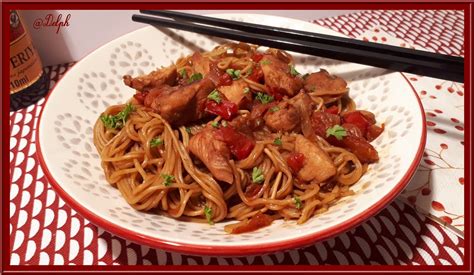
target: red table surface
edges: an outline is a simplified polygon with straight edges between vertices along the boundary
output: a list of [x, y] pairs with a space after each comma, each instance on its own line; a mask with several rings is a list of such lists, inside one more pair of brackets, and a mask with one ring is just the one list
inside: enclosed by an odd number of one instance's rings
[[[418, 213], [411, 207], [399, 201], [393, 202], [378, 214], [359, 226], [336, 237], [303, 248], [258, 256], [242, 257], [205, 257], [185, 255], [140, 245], [113, 235], [90, 223], [64, 203], [50, 186], [37, 161], [35, 135], [40, 112], [44, 103], [43, 99], [39, 103], [19, 111], [10, 113], [10, 173], [11, 177], [10, 208], [10, 252], [12, 265], [48, 265], [57, 264], [91, 265], [180, 264], [185, 265], [206, 264], [229, 265], [256, 264], [349, 264], [442, 265], [458, 265], [464, 263], [464, 241], [438, 224]], [[426, 14], [421, 12], [403, 11], [371, 11], [315, 21], [315, 22], [351, 36], [358, 35], [372, 26], [379, 25], [386, 31], [411, 43], [417, 43], [416, 40], [409, 41], [412, 34], [431, 37], [421, 46], [449, 54], [463, 55], [463, 48], [457, 52], [453, 52], [451, 47], [438, 47], [437, 43], [429, 43], [435, 34], [419, 20], [406, 21], [410, 18], [423, 18]], [[52, 88], [72, 64], [45, 67]], [[454, 14], [436, 10], [436, 14], [427, 14], [441, 19]], [[408, 25], [402, 32], [393, 26], [394, 23]], [[444, 20], [458, 24], [460, 15], [454, 13], [455, 20]]]

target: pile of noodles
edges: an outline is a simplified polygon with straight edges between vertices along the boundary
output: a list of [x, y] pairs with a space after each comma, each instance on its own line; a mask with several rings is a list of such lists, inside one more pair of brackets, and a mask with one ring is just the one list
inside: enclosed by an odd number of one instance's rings
[[[212, 221], [217, 222], [226, 219], [246, 220], [260, 213], [268, 214], [273, 218], [296, 219], [298, 223], [303, 223], [313, 216], [324, 212], [341, 197], [353, 194], [349, 187], [360, 179], [367, 169], [354, 154], [342, 148], [332, 146], [319, 136], [316, 142], [332, 159], [337, 169], [337, 174], [325, 183], [301, 183], [294, 177], [282, 153], [294, 151], [295, 133], [273, 133], [263, 130], [254, 134], [257, 138], [256, 145], [250, 155], [245, 159], [238, 161], [230, 160], [234, 175], [234, 184], [218, 183], [203, 164], [188, 152], [187, 147], [192, 134], [199, 132], [203, 125], [191, 125], [174, 129], [158, 114], [132, 100], [134, 110], [121, 129], [107, 129], [99, 118], [94, 127], [94, 143], [100, 155], [106, 179], [112, 185], [117, 187], [127, 202], [135, 209], [144, 211], [155, 210], [176, 218], [200, 221], [206, 221], [206, 207], [212, 214]], [[239, 68], [244, 79], [252, 90], [266, 92], [266, 86], [244, 78], [250, 73], [252, 65], [251, 57], [257, 47], [241, 43], [220, 45], [210, 52], [202, 54], [214, 60], [219, 60], [218, 65], [220, 69]], [[327, 98], [309, 94], [319, 110], [324, 110], [328, 103], [336, 103], [341, 113], [355, 109], [354, 104], [347, 94]], [[261, 169], [265, 177], [262, 188], [255, 196], [250, 198], [245, 195], [246, 187], [252, 183], [251, 176], [253, 167]], [[185, 69], [189, 75], [193, 73], [189, 55], [176, 61], [177, 71]], [[114, 115], [124, 109], [126, 105], [115, 105], [106, 109], [104, 114]], [[149, 143], [158, 135], [165, 144], [158, 149]], [[270, 50], [273, 54], [292, 62], [291, 56], [282, 51]], [[173, 175], [174, 179], [170, 185], [165, 186], [162, 174]], [[276, 137], [280, 137], [283, 145], [277, 146], [273, 142]], [[295, 198], [299, 199], [301, 203], [296, 203]], [[247, 111], [240, 111], [244, 116]]]

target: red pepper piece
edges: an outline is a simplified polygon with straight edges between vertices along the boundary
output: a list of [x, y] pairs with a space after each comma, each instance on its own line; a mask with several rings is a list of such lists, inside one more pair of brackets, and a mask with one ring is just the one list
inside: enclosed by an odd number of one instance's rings
[[253, 54], [251, 58], [253, 61], [257, 63], [260, 62], [260, 61], [263, 57], [265, 55], [258, 53], [254, 53], [256, 54]]
[[238, 112], [238, 106], [234, 103], [227, 100], [222, 100], [219, 104], [215, 101], [211, 100], [207, 100], [205, 108], [205, 111], [209, 113], [221, 116], [223, 119], [228, 120], [235, 116]]
[[221, 74], [219, 78], [219, 85], [217, 86], [227, 86], [231, 85], [233, 81], [232, 78], [229, 74], [225, 73], [223, 74]]
[[255, 67], [254, 67], [251, 74], [246, 78], [248, 79], [255, 82], [260, 82], [260, 81], [263, 77], [263, 72], [260, 66], [259, 65]]
[[222, 127], [217, 130], [215, 134], [216, 138], [224, 142], [229, 146], [231, 153], [235, 156], [237, 160], [242, 160], [249, 156], [255, 146], [255, 142], [251, 139], [245, 135], [237, 131], [230, 126], [226, 127]]
[[354, 124], [356, 126], [361, 130], [363, 136], [365, 137], [367, 132], [367, 129], [370, 124], [366, 117], [360, 112], [358, 111], [352, 111], [354, 112], [350, 112], [343, 115], [343, 121], [346, 123]]
[[370, 142], [376, 139], [384, 130], [384, 125], [381, 126], [383, 127], [380, 127], [376, 125], [370, 125], [367, 129], [367, 136], [366, 136], [368, 141]]
[[294, 173], [298, 173], [302, 168], [304, 165], [305, 156], [301, 153], [296, 153], [294, 152], [290, 154], [287, 159], [287, 162], [289, 166], [293, 171]]
[[330, 107], [325, 110], [326, 113], [328, 113], [336, 115], [338, 114], [339, 110], [338, 106], [333, 105], [333, 106]]

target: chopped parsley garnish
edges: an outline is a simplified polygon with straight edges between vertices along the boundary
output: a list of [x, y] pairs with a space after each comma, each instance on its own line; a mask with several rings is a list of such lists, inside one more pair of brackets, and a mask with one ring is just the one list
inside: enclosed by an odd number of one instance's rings
[[273, 96], [271, 96], [261, 92], [258, 92], [256, 96], [256, 99], [260, 101], [261, 101], [262, 104], [266, 104], [272, 102], [274, 100]]
[[342, 138], [348, 135], [347, 134], [346, 129], [339, 125], [336, 125], [332, 127], [327, 129], [326, 132], [326, 137], [332, 136], [331, 135], [336, 137], [336, 139], [340, 140], [344, 139]]
[[273, 143], [276, 145], [281, 146], [282, 145], [282, 141], [280, 137], [276, 137], [278, 138], [275, 138]]
[[248, 70], [247, 75], [247, 76], [251, 75], [253, 72], [253, 68], [252, 67]]
[[263, 182], [265, 179], [264, 175], [263, 174], [262, 170], [256, 167], [254, 167], [252, 171], [252, 182], [255, 183], [259, 184]]
[[185, 129], [188, 134], [192, 134], [190, 133], [192, 132], [190, 127], [186, 127]]
[[159, 137], [155, 137], [157, 138], [153, 138], [150, 142], [150, 147], [153, 148], [161, 145], [165, 142]]
[[221, 101], [221, 99], [218, 91], [214, 89], [208, 96], [207, 98], [215, 101], [216, 103], [220, 103]]
[[271, 64], [271, 61], [267, 60], [264, 60], [259, 63], [262, 65], [267, 65]]
[[240, 77], [240, 75], [241, 71], [239, 70], [235, 70], [231, 68], [230, 68], [226, 70], [227, 71], [225, 72], [231, 76], [233, 80], [239, 79]]
[[215, 223], [212, 220], [213, 213], [212, 208], [211, 208], [206, 205], [204, 208], [204, 213], [208, 223], [212, 225], [213, 224]]
[[250, 88], [249, 87], [245, 87], [243, 90], [244, 95], [245, 94], [248, 94], [250, 92]]
[[188, 83], [192, 83], [196, 81], [201, 80], [203, 77], [201, 73], [194, 73], [196, 74], [192, 74], [188, 81]]
[[280, 110], [280, 107], [279, 106], [275, 106], [271, 108], [270, 109], [271, 112], [276, 112]]
[[101, 120], [105, 126], [106, 128], [113, 129], [122, 128], [125, 124], [125, 123], [128, 118], [130, 113], [134, 111], [134, 108], [132, 104], [128, 103], [123, 110], [118, 113], [115, 115], [103, 115], [101, 116]]
[[166, 174], [161, 174], [161, 177], [164, 179], [163, 184], [163, 185], [168, 187], [175, 179], [176, 178], [172, 175]]
[[300, 74], [295, 68], [294, 66], [290, 66], [290, 73], [292, 76], [296, 76]]
[[179, 73], [183, 79], [187, 77], [187, 73], [185, 68], [184, 68], [180, 70]]
[[296, 195], [293, 199], [296, 207], [297, 209], [301, 209], [302, 205], [302, 203], [301, 199], [297, 196]]
[[213, 121], [212, 123], [211, 121], [211, 126], [215, 128], [218, 128], [219, 126], [219, 122], [217, 121]]

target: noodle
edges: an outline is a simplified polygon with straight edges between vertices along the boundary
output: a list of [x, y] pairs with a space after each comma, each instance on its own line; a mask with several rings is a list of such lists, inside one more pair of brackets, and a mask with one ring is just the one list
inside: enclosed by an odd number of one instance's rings
[[[344, 148], [334, 146], [324, 139], [318, 136], [314, 142], [329, 156], [336, 168], [336, 174], [324, 182], [303, 182], [296, 177], [286, 160], [288, 154], [295, 150], [297, 134], [292, 132], [273, 134], [265, 130], [255, 133], [257, 140], [250, 154], [242, 160], [228, 160], [235, 180], [231, 185], [217, 181], [203, 163], [189, 154], [188, 148], [191, 138], [205, 128], [207, 124], [196, 123], [186, 127], [175, 128], [158, 113], [134, 99], [129, 102], [134, 108], [121, 128], [108, 129], [100, 117], [95, 124], [93, 131], [95, 146], [100, 155], [106, 180], [118, 189], [126, 201], [134, 208], [141, 211], [159, 210], [174, 218], [190, 218], [194, 220], [204, 221], [211, 216], [212, 223], [226, 219], [247, 220], [259, 214], [266, 213], [273, 218], [296, 219], [298, 224], [304, 223], [313, 216], [324, 212], [339, 199], [354, 193], [348, 188], [358, 181], [366, 171], [367, 165], [363, 164], [355, 154]], [[245, 77], [251, 75], [254, 62], [248, 53], [256, 52], [257, 46], [241, 43], [222, 45], [203, 55], [216, 63], [218, 68], [224, 71], [229, 68], [239, 69], [244, 80], [250, 89], [256, 92], [268, 93], [268, 86]], [[314, 111], [325, 111], [329, 105], [337, 106], [337, 114], [355, 110], [355, 104], [345, 93], [335, 96], [320, 96], [308, 93], [315, 106]], [[191, 56], [180, 58], [176, 63], [176, 69], [189, 75], [194, 73]], [[266, 52], [292, 65], [292, 58], [288, 53], [272, 49]], [[102, 115], [113, 116], [125, 109], [126, 105], [109, 106]], [[252, 169], [260, 170], [264, 178], [263, 182], [259, 185], [252, 183]], [[281, 139], [281, 146], [276, 146], [273, 141], [277, 137]], [[241, 110], [239, 115], [248, 115], [249, 111]], [[155, 145], [156, 137], [160, 138], [161, 145]], [[220, 123], [221, 118], [217, 117], [212, 123]]]

